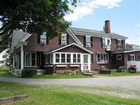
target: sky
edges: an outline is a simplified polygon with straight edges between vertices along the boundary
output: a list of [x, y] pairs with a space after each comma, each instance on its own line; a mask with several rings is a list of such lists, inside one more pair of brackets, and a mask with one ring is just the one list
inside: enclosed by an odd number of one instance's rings
[[128, 37], [128, 38], [126, 41], [126, 43], [140, 45], [140, 0], [79, 0], [77, 7], [70, 7], [73, 11], [73, 13], [67, 14], [65, 17], [66, 20], [72, 22], [72, 27], [75, 27], [84, 28], [96, 30], [103, 31], [104, 21], [106, 20], [110, 20], [111, 30], [111, 32], [115, 33]]

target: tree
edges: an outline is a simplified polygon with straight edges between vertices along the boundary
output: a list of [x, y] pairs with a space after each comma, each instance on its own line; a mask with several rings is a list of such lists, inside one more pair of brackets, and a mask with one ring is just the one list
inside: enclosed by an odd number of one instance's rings
[[42, 32], [47, 31], [49, 38], [51, 38], [57, 35], [58, 35], [66, 29], [70, 24], [70, 23], [64, 20], [63, 16], [67, 13], [72, 11], [69, 9], [69, 5], [75, 6], [77, 1], [78, 0], [0, 0], [0, 23], [1, 21], [0, 35], [2, 40], [0, 42], [0, 49], [4, 48], [2, 47], [8, 47], [5, 45], [9, 44], [13, 30], [20, 29], [29, 33], [34, 33], [34, 32], [39, 34]]

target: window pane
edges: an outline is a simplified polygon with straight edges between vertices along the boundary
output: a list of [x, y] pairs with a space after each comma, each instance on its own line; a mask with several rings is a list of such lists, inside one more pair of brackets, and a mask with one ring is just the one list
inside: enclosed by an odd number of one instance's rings
[[84, 63], [88, 63], [88, 55], [84, 55]]
[[73, 62], [76, 63], [76, 54], [73, 54]]
[[59, 60], [60, 58], [59, 54], [56, 54], [56, 61], [57, 63], [61, 60]]
[[61, 54], [61, 62], [64, 63], [65, 63], [65, 54]]
[[35, 66], [35, 53], [32, 53], [32, 66]]
[[86, 36], [86, 47], [91, 47], [91, 36]]
[[46, 32], [43, 32], [40, 36], [40, 43], [42, 44], [46, 44], [47, 37], [46, 36]]
[[67, 34], [62, 34], [61, 37], [61, 45], [66, 45], [67, 43]]
[[69, 54], [67, 54], [67, 63], [70, 63], [71, 61], [71, 55]]
[[80, 54], [78, 54], [77, 57], [77, 62], [80, 63]]

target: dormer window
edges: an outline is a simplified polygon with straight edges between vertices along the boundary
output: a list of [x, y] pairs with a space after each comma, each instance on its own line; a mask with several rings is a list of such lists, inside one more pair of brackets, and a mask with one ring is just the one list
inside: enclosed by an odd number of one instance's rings
[[61, 45], [67, 45], [67, 34], [61, 34], [61, 39], [60, 42], [61, 40]]
[[46, 44], [47, 37], [46, 34], [48, 33], [44, 32], [40, 35], [40, 44]]

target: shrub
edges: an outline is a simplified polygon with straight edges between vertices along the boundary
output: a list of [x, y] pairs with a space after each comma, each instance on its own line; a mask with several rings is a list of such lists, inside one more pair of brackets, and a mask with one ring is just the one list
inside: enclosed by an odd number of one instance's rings
[[37, 70], [33, 69], [27, 69], [29, 70], [24, 69], [26, 70], [22, 70], [21, 75], [22, 78], [27, 78], [31, 77], [37, 73]]
[[128, 67], [129, 72], [134, 73], [136, 72], [136, 65], [130, 65], [129, 69]]

